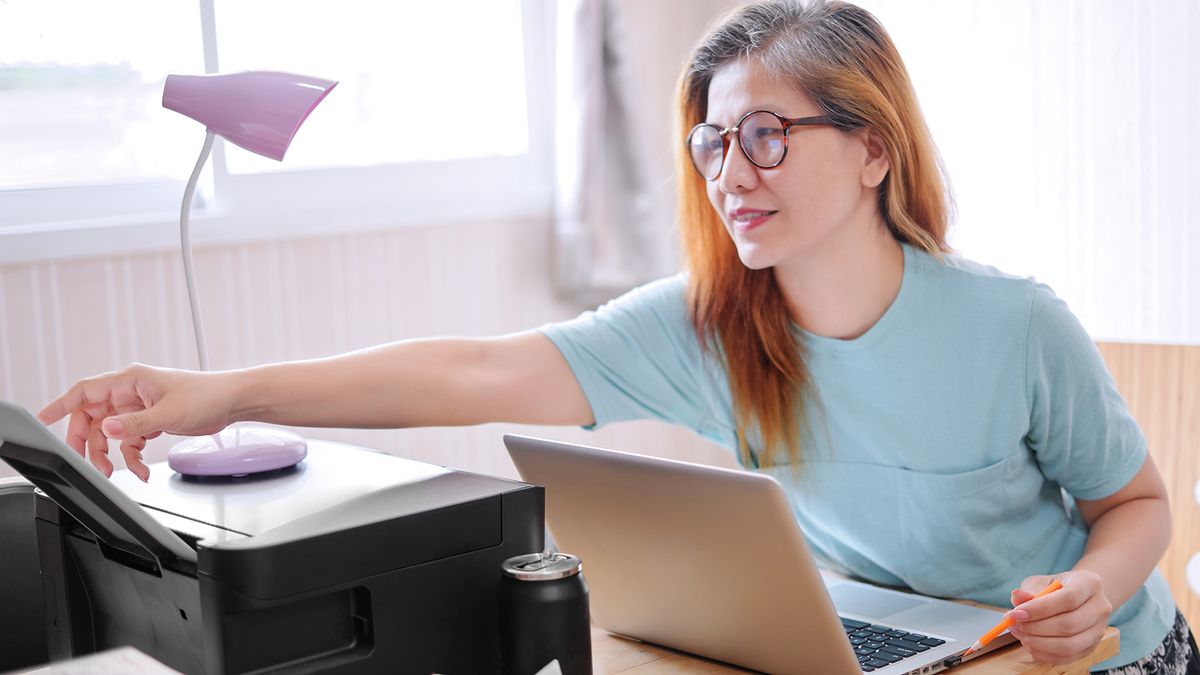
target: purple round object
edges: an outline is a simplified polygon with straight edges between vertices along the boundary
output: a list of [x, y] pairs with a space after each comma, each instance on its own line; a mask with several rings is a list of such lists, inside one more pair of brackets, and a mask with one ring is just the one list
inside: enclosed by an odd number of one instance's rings
[[304, 459], [307, 453], [307, 445], [304, 438], [290, 431], [264, 427], [243, 427], [231, 426], [214, 435], [189, 438], [177, 443], [167, 454], [169, 467], [182, 474], [196, 476], [238, 476], [275, 470], [290, 467]]

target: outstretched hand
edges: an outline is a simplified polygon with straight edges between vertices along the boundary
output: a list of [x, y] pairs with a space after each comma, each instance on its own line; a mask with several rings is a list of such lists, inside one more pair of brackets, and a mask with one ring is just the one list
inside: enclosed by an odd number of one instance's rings
[[[1082, 658], [1094, 650], [1103, 636], [1113, 609], [1103, 590], [1102, 579], [1091, 571], [1077, 570], [1052, 576], [1040, 575], [1027, 577], [1010, 596], [1014, 609], [1007, 614], [1015, 621], [1010, 631], [1030, 652], [1035, 658], [1051, 664], [1066, 664]], [[1039, 598], [1033, 597], [1056, 578], [1062, 582], [1063, 588]]]
[[149, 470], [141, 456], [147, 442], [164, 432], [185, 435], [200, 435], [218, 432], [231, 422], [228, 403], [221, 397], [216, 379], [220, 374], [172, 370], [134, 364], [124, 369], [81, 380], [41, 410], [37, 416], [47, 426], [70, 415], [66, 437], [67, 445], [86, 458], [108, 477], [114, 469], [108, 455], [108, 439], [118, 440], [127, 467], [143, 481], [148, 480]]

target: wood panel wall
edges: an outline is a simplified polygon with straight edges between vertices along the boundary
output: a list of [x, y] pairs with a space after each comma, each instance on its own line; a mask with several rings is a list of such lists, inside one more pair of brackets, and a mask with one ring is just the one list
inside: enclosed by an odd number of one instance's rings
[[1200, 346], [1111, 343], [1100, 343], [1099, 347], [1119, 389], [1145, 433], [1153, 457], [1167, 485], [1173, 513], [1173, 533], [1171, 545], [1159, 565], [1170, 585], [1176, 601], [1195, 631], [1200, 628], [1200, 595], [1190, 588], [1186, 576], [1188, 561], [1200, 552], [1200, 508], [1197, 484], [1200, 477]]

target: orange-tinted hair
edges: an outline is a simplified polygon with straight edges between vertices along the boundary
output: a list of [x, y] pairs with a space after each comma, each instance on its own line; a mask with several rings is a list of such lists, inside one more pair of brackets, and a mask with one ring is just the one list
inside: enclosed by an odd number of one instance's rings
[[690, 128], [705, 121], [709, 85], [716, 70], [738, 58], [757, 58], [770, 72], [796, 84], [845, 134], [870, 129], [882, 138], [890, 158], [890, 172], [878, 188], [878, 210], [894, 238], [936, 255], [946, 250], [945, 235], [953, 209], [944, 170], [921, 113], [908, 74], [889, 36], [872, 14], [850, 3], [837, 1], [769, 0], [737, 8], [711, 29], [692, 53], [679, 84], [677, 110], [679, 219], [688, 277], [688, 303], [696, 333], [706, 350], [717, 355], [727, 370], [733, 402], [741, 462], [765, 466], [801, 461], [800, 435], [808, 431], [806, 404], [814, 393], [802, 346], [792, 331], [792, 319], [771, 269], [753, 270], [744, 266], [717, 213], [708, 202], [705, 181], [693, 170], [682, 140]]

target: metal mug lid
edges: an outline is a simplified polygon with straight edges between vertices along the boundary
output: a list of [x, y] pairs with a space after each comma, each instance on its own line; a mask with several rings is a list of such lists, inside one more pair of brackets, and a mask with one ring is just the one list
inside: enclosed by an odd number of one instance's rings
[[527, 554], [513, 557], [504, 561], [501, 566], [502, 573], [508, 577], [526, 581], [546, 581], [564, 578], [579, 574], [582, 570], [582, 562], [578, 557], [566, 553], [545, 551], [540, 553]]

